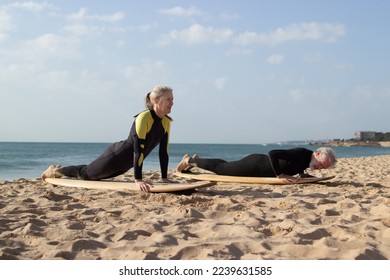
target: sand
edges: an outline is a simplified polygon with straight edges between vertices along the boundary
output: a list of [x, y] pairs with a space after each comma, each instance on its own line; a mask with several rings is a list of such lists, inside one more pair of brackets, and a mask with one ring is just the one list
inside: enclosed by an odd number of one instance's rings
[[[284, 186], [237, 184], [221, 183], [189, 193], [144, 193], [133, 191], [112, 191], [68, 188], [49, 185], [37, 180], [20, 179], [10, 182], [0, 182], [0, 259], [47, 260], [57, 259], [74, 260], [226, 260], [252, 260], [257, 259], [280, 260], [314, 260], [318, 259], [339, 260], [372, 259], [381, 260], [390, 258], [390, 156], [340, 159], [336, 167], [330, 170], [316, 171], [314, 175], [337, 175], [334, 179], [322, 183]], [[144, 176], [150, 180], [159, 180], [159, 171], [144, 172]], [[130, 173], [116, 178], [120, 180], [130, 180], [134, 177]], [[174, 170], [170, 170], [171, 178], [185, 183], [189, 180], [172, 176]]]

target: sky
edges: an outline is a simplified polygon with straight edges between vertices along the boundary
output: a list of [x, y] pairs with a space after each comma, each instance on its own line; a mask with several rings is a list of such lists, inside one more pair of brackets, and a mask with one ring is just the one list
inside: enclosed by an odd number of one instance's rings
[[136, 1], [126, 0], [107, 1], [85, 0], [10, 1], [0, 0], [0, 141], [67, 142], [114, 142], [126, 139], [135, 115], [145, 109], [144, 96], [156, 85], [167, 85], [173, 88], [174, 104], [172, 111], [171, 143], [214, 143], [259, 144], [303, 140], [349, 139], [358, 131], [390, 132], [390, 16], [390, 1], [384, 0], [309, 0], [285, 1], [248, 0]]

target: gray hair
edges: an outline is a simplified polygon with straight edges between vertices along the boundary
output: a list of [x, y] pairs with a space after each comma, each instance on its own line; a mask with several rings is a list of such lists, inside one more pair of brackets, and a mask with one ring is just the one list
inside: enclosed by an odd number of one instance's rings
[[337, 162], [336, 157], [336, 155], [333, 149], [326, 147], [321, 147], [316, 150], [316, 152], [319, 152], [321, 158], [328, 161], [330, 165], [330, 167], [334, 166]]
[[153, 105], [152, 100], [156, 98], [158, 99], [159, 98], [167, 92], [172, 92], [172, 88], [171, 88], [167, 86], [156, 85], [151, 92], [148, 93], [145, 98], [145, 104], [148, 109], [153, 109]]

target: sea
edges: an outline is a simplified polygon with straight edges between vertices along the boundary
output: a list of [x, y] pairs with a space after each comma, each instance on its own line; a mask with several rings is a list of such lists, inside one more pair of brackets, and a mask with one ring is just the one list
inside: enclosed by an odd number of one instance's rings
[[[5, 181], [11, 181], [21, 179], [34, 179], [39, 178], [42, 173], [49, 165], [58, 164], [64, 166], [68, 165], [87, 164], [97, 158], [110, 143], [69, 143], [11, 142], [0, 142], [0, 180]], [[169, 168], [175, 168], [180, 161], [184, 154], [197, 154], [202, 157], [209, 158], [220, 158], [228, 161], [233, 160], [237, 160], [249, 154], [256, 153], [266, 153], [273, 149], [287, 149], [297, 147], [304, 147], [313, 150], [319, 147], [311, 145], [306, 142], [295, 141], [295, 142], [260, 144], [186, 144], [180, 143], [174, 144], [170, 144], [169, 151], [170, 157]], [[346, 158], [385, 155], [390, 155], [390, 147], [372, 147], [362, 146], [344, 147], [338, 146], [332, 148], [335, 150], [337, 158]], [[160, 170], [158, 156], [158, 147], [144, 161], [143, 170]]]

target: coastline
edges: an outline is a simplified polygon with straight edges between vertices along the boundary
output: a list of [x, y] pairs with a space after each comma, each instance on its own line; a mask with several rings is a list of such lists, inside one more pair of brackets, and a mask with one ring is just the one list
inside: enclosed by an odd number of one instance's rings
[[351, 147], [355, 146], [364, 147], [390, 147], [390, 141], [368, 141], [348, 140], [332, 140], [330, 141], [319, 141], [311, 142], [308, 144], [315, 146], [336, 146]]
[[[0, 259], [48, 260], [53, 259], [80, 260], [144, 260], [149, 259], [196, 260], [249, 260], [253, 259], [292, 260], [327, 259], [331, 260], [390, 259], [390, 155], [355, 158], [340, 158], [335, 168], [311, 173], [318, 176], [337, 175], [334, 179], [318, 184], [290, 185], [283, 186], [236, 184], [221, 183], [189, 193], [178, 193], [147, 194], [138, 192], [93, 190], [58, 187], [43, 183], [39, 180], [19, 180], [0, 182], [1, 201], [0, 206]], [[151, 181], [159, 180], [159, 171], [144, 172], [144, 177]], [[174, 171], [170, 170], [170, 178], [182, 182], [190, 181], [175, 176]], [[131, 173], [116, 178], [120, 180], [133, 180]]]

